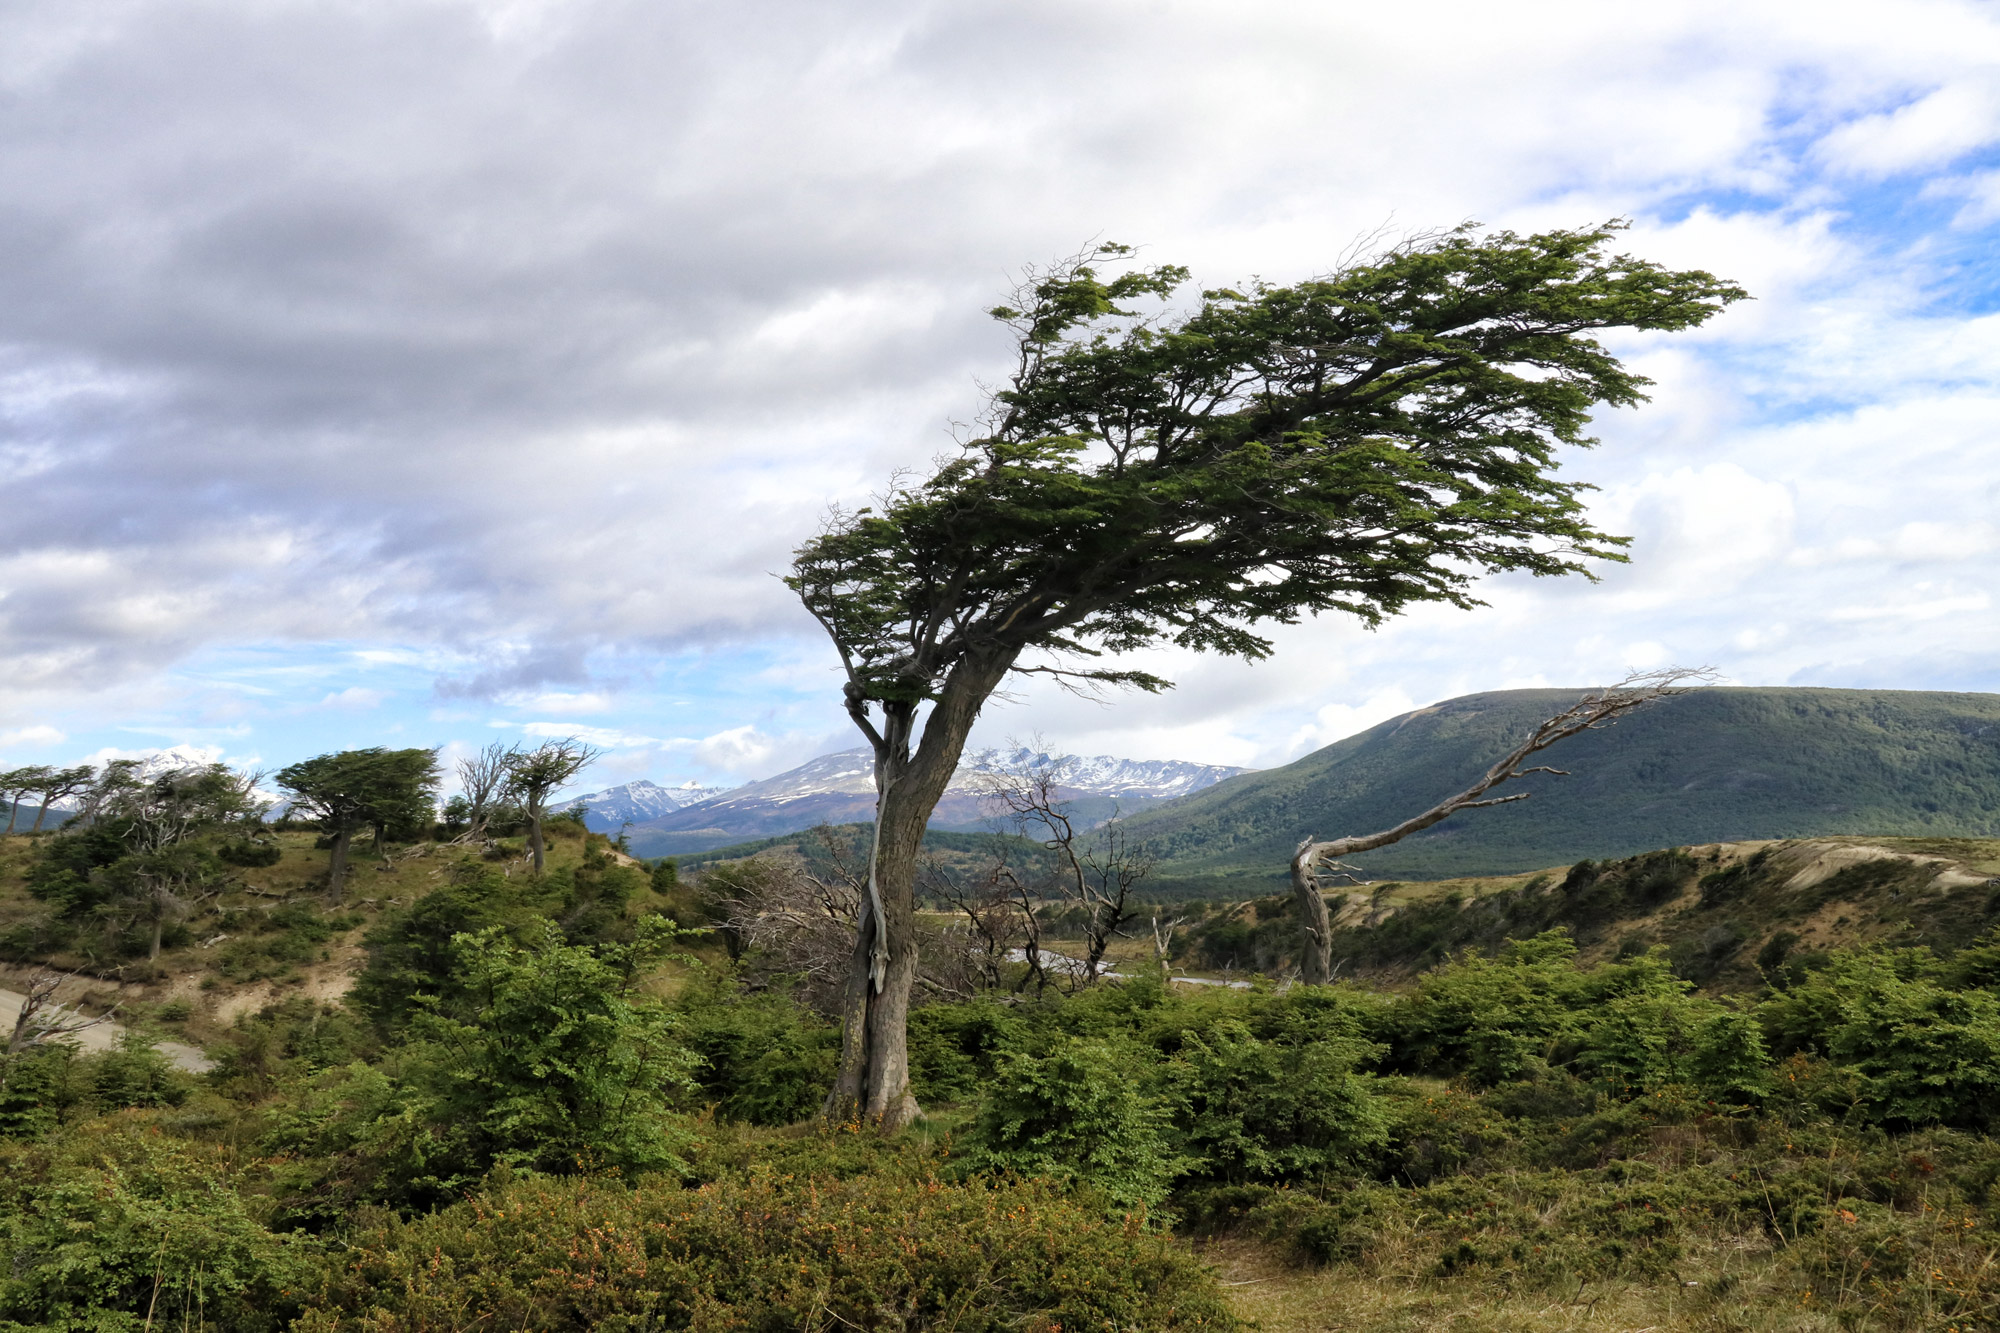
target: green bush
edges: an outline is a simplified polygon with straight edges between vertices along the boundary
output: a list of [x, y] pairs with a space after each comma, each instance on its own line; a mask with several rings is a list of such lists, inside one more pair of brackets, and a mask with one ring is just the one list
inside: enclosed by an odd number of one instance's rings
[[2000, 997], [1983, 989], [1955, 991], [1943, 984], [1939, 965], [1927, 950], [1873, 950], [1829, 955], [1825, 966], [1804, 975], [1764, 1004], [1759, 1013], [1772, 1044], [1780, 1054], [1802, 1052], [1820, 1055], [1854, 1080], [1853, 1109], [1865, 1119], [1897, 1130], [1939, 1125], [1988, 1130], [2000, 1116]]
[[607, 1167], [626, 1172], [681, 1168], [685, 1134], [668, 1105], [693, 1090], [694, 1055], [679, 1041], [679, 1021], [665, 1006], [632, 992], [637, 970], [665, 953], [680, 932], [672, 923], [655, 916], [634, 945], [591, 948], [567, 944], [551, 923], [538, 941], [518, 946], [497, 926], [453, 940], [452, 988], [462, 999], [449, 1010], [435, 1007], [415, 1015], [411, 1066], [424, 1079], [438, 1125], [458, 1140], [467, 1165], [494, 1161], [558, 1171]]
[[1148, 1090], [1153, 1070], [1144, 1050], [1128, 1042], [1065, 1038], [1046, 1055], [1017, 1054], [1005, 1060], [981, 1108], [971, 1162], [975, 1168], [1088, 1184], [1120, 1208], [1142, 1208], [1162, 1202], [1172, 1181], [1190, 1164], [1171, 1149], [1172, 1128], [1168, 1108]]
[[1118, 1223], [1044, 1183], [950, 1184], [877, 1179], [720, 1182], [693, 1191], [652, 1179], [631, 1187], [600, 1179], [527, 1179], [495, 1184], [478, 1197], [431, 1217], [364, 1230], [313, 1296], [298, 1333], [407, 1329], [447, 1333], [498, 1328], [549, 1330], [919, 1328], [981, 1333], [1091, 1329], [1228, 1329], [1236, 1326], [1209, 1273], [1169, 1239]]
[[839, 1029], [780, 993], [742, 994], [726, 973], [718, 973], [691, 985], [677, 1007], [681, 1025], [679, 1041], [700, 1060], [692, 1072], [702, 1100], [714, 1107], [720, 1118], [760, 1125], [786, 1125], [817, 1114], [831, 1088], [839, 1050]]
[[246, 868], [262, 868], [277, 865], [282, 858], [282, 850], [275, 842], [243, 840], [222, 843], [217, 849], [217, 855], [226, 864]]
[[225, 1150], [162, 1136], [154, 1122], [129, 1115], [97, 1121], [60, 1141], [9, 1151], [0, 1163], [0, 1326], [98, 1333], [180, 1325], [253, 1333], [285, 1327], [314, 1271], [316, 1255], [309, 1241], [272, 1234], [259, 1225], [230, 1181], [234, 1164]]
[[1168, 1073], [1183, 1151], [1197, 1162], [1190, 1169], [1203, 1178], [1229, 1182], [1291, 1182], [1354, 1172], [1389, 1138], [1389, 1117], [1363, 1076], [1354, 1067], [1373, 1052], [1364, 1042], [1329, 1040], [1293, 1047], [1258, 1040], [1241, 1020], [1227, 1020], [1188, 1036]]

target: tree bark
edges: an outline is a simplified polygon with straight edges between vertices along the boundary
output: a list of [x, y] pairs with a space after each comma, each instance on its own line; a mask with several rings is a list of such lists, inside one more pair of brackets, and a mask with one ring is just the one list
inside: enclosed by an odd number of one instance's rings
[[38, 832], [42, 826], [49, 808], [50, 800], [46, 796], [38, 807], [38, 812], [30, 831], [32, 833]]
[[1300, 846], [1291, 863], [1291, 882], [1297, 918], [1301, 933], [1301, 979], [1306, 985], [1327, 984], [1331, 978], [1331, 921], [1325, 900], [1314, 878], [1312, 867], [1317, 858], [1314, 842], [1308, 840]]
[[915, 753], [908, 749], [915, 704], [887, 704], [883, 728], [863, 727], [876, 752], [877, 810], [869, 870], [869, 892], [864, 895], [849, 967], [840, 1067], [824, 1110], [829, 1119], [864, 1121], [892, 1131], [907, 1126], [922, 1113], [910, 1086], [906, 1020], [918, 961], [915, 943], [914, 890], [924, 830], [955, 769], [979, 710], [1014, 660], [1010, 652], [1001, 658], [967, 657], [953, 670], [924, 724]]
[[531, 808], [528, 813], [529, 825], [529, 844], [534, 872], [538, 875], [544, 871], [545, 855], [541, 810]]
[[348, 859], [349, 845], [352, 835], [351, 828], [342, 826], [335, 832], [330, 857], [328, 890], [330, 902], [337, 907], [341, 902]]

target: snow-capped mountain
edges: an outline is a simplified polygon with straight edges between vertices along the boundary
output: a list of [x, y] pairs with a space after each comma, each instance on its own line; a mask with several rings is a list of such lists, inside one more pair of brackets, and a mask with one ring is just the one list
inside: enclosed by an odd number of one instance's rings
[[1187, 761], [1143, 761], [1104, 756], [1053, 756], [1023, 747], [1008, 751], [988, 749], [966, 756], [955, 774], [950, 789], [982, 789], [981, 779], [1053, 766], [1059, 784], [1069, 792], [1151, 803], [1182, 797], [1249, 770], [1237, 767], [1198, 764]]
[[[724, 792], [634, 824], [632, 846], [643, 855], [698, 851], [735, 842], [798, 831], [819, 824], [871, 819], [875, 795], [871, 753], [865, 747], [819, 756], [789, 771]], [[989, 749], [966, 755], [932, 818], [934, 827], [976, 829], [992, 827], [998, 806], [991, 793], [994, 779], [1009, 771], [1055, 766], [1057, 794], [1084, 820], [1102, 820], [1196, 792], [1248, 769], [1179, 761], [1141, 761], [1108, 756], [1057, 757], [1023, 748], [1008, 750]]]
[[708, 800], [727, 792], [728, 788], [702, 786], [692, 782], [673, 787], [664, 787], [644, 779], [565, 800], [556, 808], [560, 811], [587, 805], [586, 825], [595, 831], [616, 832], [627, 823], [639, 824], [662, 817], [687, 806]]

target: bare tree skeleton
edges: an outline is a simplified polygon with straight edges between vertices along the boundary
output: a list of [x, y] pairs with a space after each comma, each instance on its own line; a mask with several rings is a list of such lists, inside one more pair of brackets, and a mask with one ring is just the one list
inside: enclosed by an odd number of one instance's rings
[[110, 1020], [111, 1012], [95, 1017], [86, 1017], [57, 1003], [56, 994], [61, 984], [74, 976], [45, 969], [37, 972], [30, 978], [12, 1029], [4, 1049], [0, 1049], [0, 1095], [4, 1095], [10, 1077], [20, 1057], [37, 1048], [66, 1039]]
[[1102, 825], [1094, 846], [1080, 846], [1080, 837], [1066, 804], [1057, 794], [1064, 760], [1058, 760], [991, 777], [988, 790], [1003, 805], [1022, 836], [1035, 837], [1030, 828], [1039, 828], [1041, 845], [1057, 854], [1058, 866], [1052, 887], [1083, 909], [1086, 950], [1081, 980], [1086, 986], [1097, 979], [1112, 937], [1124, 936], [1123, 926], [1138, 915], [1133, 892], [1151, 870], [1151, 860], [1135, 852], [1126, 842], [1115, 816]]
[[1302, 981], [1320, 985], [1331, 981], [1331, 921], [1318, 878], [1323, 871], [1353, 877], [1353, 868], [1341, 865], [1340, 858], [1390, 845], [1436, 824], [1458, 812], [1526, 800], [1531, 791], [1490, 798], [1485, 794], [1504, 783], [1540, 772], [1566, 777], [1568, 772], [1544, 765], [1526, 766], [1529, 758], [1579, 733], [1612, 725], [1617, 719], [1647, 705], [1712, 682], [1717, 674], [1709, 668], [1672, 668], [1634, 673], [1615, 685], [1587, 694], [1576, 703], [1540, 723], [1521, 743], [1497, 761], [1473, 785], [1393, 827], [1374, 833], [1322, 841], [1310, 836], [1300, 843], [1291, 862], [1291, 884], [1302, 937]]

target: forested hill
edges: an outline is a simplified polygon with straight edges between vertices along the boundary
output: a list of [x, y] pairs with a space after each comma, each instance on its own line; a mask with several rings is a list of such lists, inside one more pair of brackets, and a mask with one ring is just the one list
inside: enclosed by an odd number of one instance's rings
[[[1580, 736], [1547, 755], [1572, 777], [1533, 776], [1515, 788], [1535, 793], [1528, 801], [1461, 814], [1401, 844], [1355, 859], [1368, 878], [1414, 879], [1521, 871], [1695, 843], [1836, 834], [2000, 837], [2000, 694], [1789, 688], [1709, 688], [1662, 702], [1609, 729]], [[1471, 694], [1404, 715], [1276, 769], [1247, 774], [1126, 821], [1127, 830], [1157, 853], [1160, 888], [1212, 896], [1237, 879], [1243, 892], [1268, 890], [1302, 837], [1356, 834], [1387, 827], [1467, 785], [1540, 720], [1581, 696], [1582, 689], [1540, 689]]]

